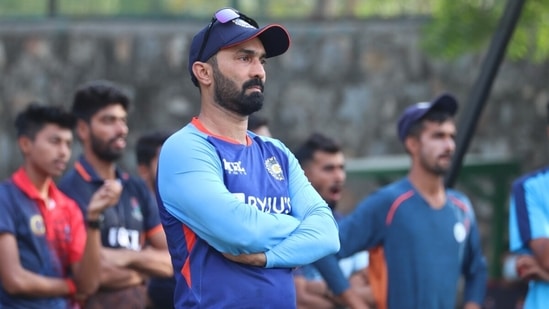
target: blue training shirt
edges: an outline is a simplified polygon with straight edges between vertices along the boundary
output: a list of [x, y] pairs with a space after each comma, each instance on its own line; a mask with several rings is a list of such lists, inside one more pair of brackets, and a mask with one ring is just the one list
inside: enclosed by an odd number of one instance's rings
[[[352, 213], [340, 222], [340, 230], [341, 250], [335, 255], [326, 257], [315, 264], [334, 293], [341, 294], [350, 286], [337, 266], [337, 259], [345, 257], [365, 249], [371, 250], [371, 255], [369, 268], [378, 272], [378, 278], [370, 278], [378, 308], [401, 309], [455, 309], [459, 276], [463, 275], [465, 279], [465, 291], [464, 300], [482, 304], [485, 294], [487, 274], [485, 261], [481, 251], [480, 240], [471, 204], [465, 196], [454, 190], [446, 190], [447, 202], [441, 209], [432, 208], [415, 189], [408, 179], [404, 178], [379, 190], [362, 201]], [[383, 282], [374, 281], [380, 278]]]
[[[545, 168], [525, 175], [515, 181], [512, 186], [512, 190], [510, 202], [509, 227], [510, 248], [511, 252], [533, 254], [528, 245], [530, 241], [537, 238], [549, 238], [549, 168]], [[529, 283], [529, 287], [524, 306], [525, 309], [540, 309], [549, 307], [549, 282], [531, 280]]]
[[[291, 271], [293, 267], [310, 263], [339, 249], [336, 223], [327, 205], [309, 183], [292, 153], [278, 140], [258, 136], [250, 132], [247, 146], [210, 134], [195, 117], [192, 122], [171, 136], [164, 144], [160, 152], [157, 181], [160, 215], [167, 237], [176, 277], [175, 304], [177, 308], [292, 308], [296, 307], [295, 290]], [[235, 255], [265, 252], [267, 260], [266, 267], [256, 267], [232, 262], [223, 256], [221, 252]]]

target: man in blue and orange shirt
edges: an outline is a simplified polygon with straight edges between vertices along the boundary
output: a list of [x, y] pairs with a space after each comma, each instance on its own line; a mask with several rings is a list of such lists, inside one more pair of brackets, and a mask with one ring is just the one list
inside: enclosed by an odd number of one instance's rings
[[0, 207], [2, 214], [0, 218], [0, 308], [39, 308], [58, 309], [76, 308], [77, 304], [72, 301], [77, 298], [81, 300], [95, 292], [99, 284], [100, 254], [100, 237], [98, 221], [101, 213], [107, 208], [117, 203], [121, 190], [120, 184], [115, 181], [107, 182], [96, 189], [87, 205], [87, 227], [85, 226], [81, 212], [76, 203], [58, 190], [52, 179], [63, 172], [71, 155], [72, 131], [76, 120], [71, 115], [60, 108], [32, 104], [17, 116], [16, 125], [19, 146], [24, 158], [24, 163], [9, 179], [0, 184]]
[[[363, 200], [350, 215], [340, 221], [339, 230], [341, 249], [336, 256], [342, 258], [365, 249], [370, 250], [370, 264], [368, 268], [368, 276], [378, 309], [454, 309], [457, 303], [456, 296], [460, 277], [464, 278], [464, 309], [481, 309], [485, 294], [487, 273], [472, 205], [465, 195], [455, 190], [444, 188], [444, 176], [449, 168], [455, 148], [456, 127], [453, 118], [459, 106], [453, 96], [445, 94], [429, 102], [422, 102], [409, 106], [401, 115], [398, 122], [398, 135], [411, 159], [411, 167], [407, 176], [380, 189]], [[341, 295], [351, 308], [364, 308], [354, 305], [355, 295], [337, 265], [337, 257], [331, 256], [315, 263], [334, 293]]]
[[83, 154], [75, 164], [59, 182], [59, 188], [78, 203], [83, 213], [87, 213], [87, 205], [93, 191], [108, 181], [117, 180], [122, 183], [123, 189], [118, 203], [104, 212], [101, 230], [102, 247], [102, 266], [100, 290], [88, 300], [87, 308], [144, 308], [146, 304], [146, 279], [151, 276], [170, 277], [173, 273], [165, 237], [158, 214], [158, 209], [153, 197], [142, 180], [131, 176], [118, 167], [116, 163], [126, 149], [126, 138], [128, 133], [127, 112], [130, 102], [129, 97], [114, 83], [106, 81], [91, 81], [78, 88], [73, 98], [72, 111], [77, 118], [76, 130], [83, 149]]
[[282, 142], [247, 131], [248, 116], [260, 109], [263, 104], [263, 92], [266, 75], [264, 65], [268, 58], [280, 55], [288, 49], [291, 39], [283, 26], [273, 24], [260, 28], [254, 20], [231, 8], [223, 8], [216, 13], [210, 23], [194, 36], [190, 48], [188, 68], [193, 82], [201, 90], [200, 113], [188, 124], [168, 138], [162, 147], [159, 158], [157, 181], [157, 195], [161, 218], [167, 237], [176, 277], [175, 308], [296, 308], [296, 299], [292, 271], [293, 267], [310, 263], [339, 249], [336, 223], [326, 203], [308, 181], [294, 156]]

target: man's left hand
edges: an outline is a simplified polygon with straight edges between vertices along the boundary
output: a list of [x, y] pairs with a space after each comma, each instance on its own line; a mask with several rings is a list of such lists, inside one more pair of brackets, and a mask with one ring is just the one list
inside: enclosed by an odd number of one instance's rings
[[256, 253], [248, 254], [232, 255], [227, 253], [223, 253], [224, 256], [228, 259], [234, 262], [244, 264], [261, 267], [264, 267], [266, 264], [266, 257], [264, 253]]

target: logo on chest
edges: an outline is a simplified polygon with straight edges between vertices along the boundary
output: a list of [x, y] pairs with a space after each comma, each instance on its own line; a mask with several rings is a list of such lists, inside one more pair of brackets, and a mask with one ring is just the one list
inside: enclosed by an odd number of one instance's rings
[[225, 159], [223, 159], [223, 163], [224, 169], [228, 174], [235, 175], [245, 175], [247, 174], [245, 169], [241, 166], [241, 161], [234, 162], [230, 162]]
[[30, 227], [33, 234], [37, 236], [41, 236], [45, 235], [46, 231], [45, 224], [42, 216], [40, 215], [33, 215], [30, 219]]
[[462, 222], [456, 222], [453, 229], [455, 239], [458, 243], [462, 243], [465, 239], [467, 235], [467, 230], [465, 226]]
[[279, 163], [274, 156], [269, 158], [265, 161], [265, 166], [270, 175], [274, 177], [275, 179], [280, 181], [284, 180], [284, 177], [282, 169]]

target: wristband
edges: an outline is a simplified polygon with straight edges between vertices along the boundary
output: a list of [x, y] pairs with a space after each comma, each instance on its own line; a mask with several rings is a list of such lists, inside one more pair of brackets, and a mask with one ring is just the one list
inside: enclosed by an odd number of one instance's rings
[[71, 279], [66, 277], [65, 282], [67, 284], [69, 292], [69, 295], [72, 296], [76, 294], [77, 290], [77, 288], [75, 282]]
[[102, 228], [104, 219], [103, 215], [100, 215], [98, 219], [94, 220], [87, 219], [86, 222], [86, 224], [88, 228], [98, 230]]

